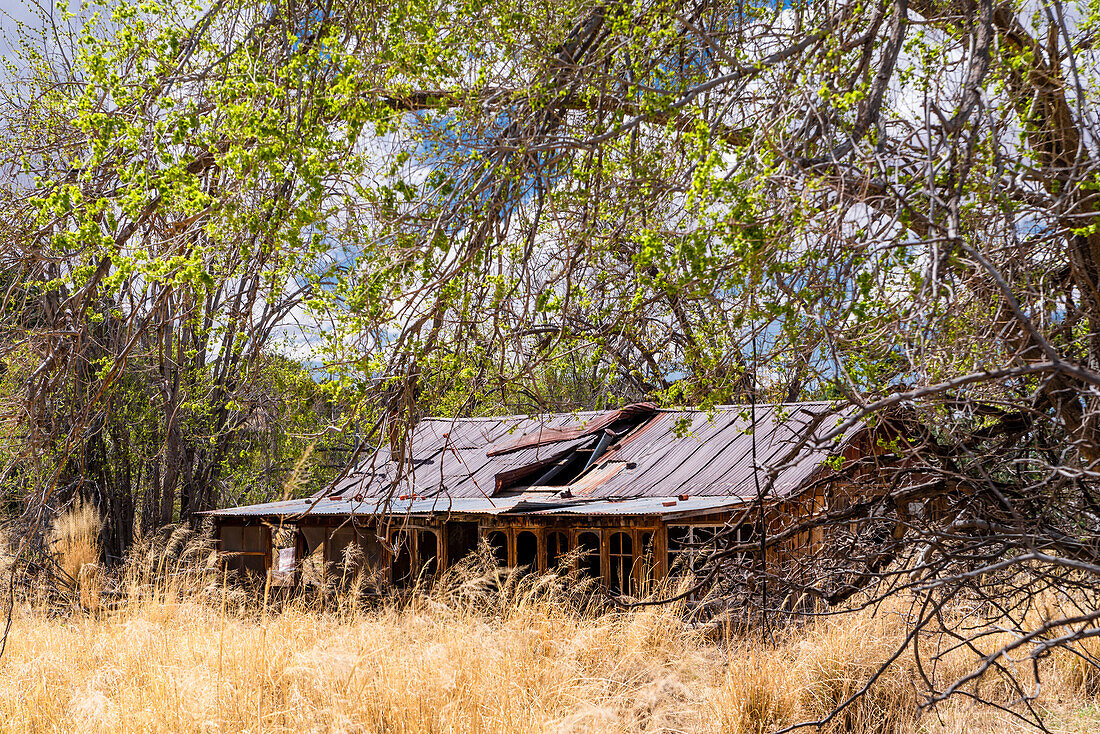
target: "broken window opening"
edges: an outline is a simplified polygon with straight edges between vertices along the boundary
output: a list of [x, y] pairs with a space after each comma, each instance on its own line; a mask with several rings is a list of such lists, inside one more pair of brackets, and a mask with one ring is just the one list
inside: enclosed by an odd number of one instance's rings
[[[699, 576], [704, 569], [707, 561], [718, 548], [718, 543], [742, 544], [750, 542], [759, 537], [756, 524], [744, 523], [727, 539], [715, 540], [730, 528], [724, 524], [668, 526], [668, 567], [670, 575], [682, 575], [690, 572]], [[748, 561], [755, 557], [754, 551], [741, 551], [732, 557], [735, 561]]]
[[558, 568], [562, 563], [569, 551], [569, 542], [567, 534], [561, 531], [549, 531], [546, 536], [546, 570], [552, 570]]
[[297, 558], [296, 562], [300, 583], [304, 585], [322, 585], [325, 572], [325, 543], [327, 531], [325, 527], [317, 525], [300, 526], [299, 531], [301, 542], [301, 558]]
[[[752, 523], [742, 523], [736, 530], [731, 542], [738, 545], [751, 543], [759, 539], [759, 525]], [[757, 556], [756, 550], [745, 550], [737, 553], [735, 558], [747, 563]]]
[[592, 454], [592, 450], [578, 450], [564, 457], [534, 482], [531, 486], [566, 486], [572, 483], [586, 468], [589, 458]]
[[687, 553], [687, 547], [690, 543], [690, 526], [668, 526], [667, 531], [667, 566], [669, 576], [682, 575], [690, 565], [690, 557]]
[[272, 586], [293, 586], [296, 582], [298, 543], [298, 531], [296, 525], [281, 525], [270, 533], [273, 539], [271, 577]]
[[601, 578], [601, 549], [599, 536], [593, 532], [582, 532], [577, 539], [578, 548], [581, 553], [579, 560], [579, 569], [582, 575], [597, 579]]
[[326, 530], [323, 526], [302, 526], [300, 530], [303, 540], [305, 548], [304, 552], [306, 557], [309, 557], [319, 550], [323, 553], [326, 536]]
[[515, 541], [516, 551], [516, 567], [525, 568], [531, 571], [537, 571], [538, 551], [538, 540], [536, 535], [530, 531], [522, 531], [517, 533]]
[[609, 541], [609, 560], [610, 564], [609, 585], [612, 592], [619, 593], [632, 593], [631, 573], [634, 561], [633, 542], [631, 535], [625, 532], [616, 532], [611, 534]]
[[710, 549], [704, 548], [704, 544], [713, 538], [716, 526], [702, 526], [683, 525], [668, 527], [668, 567], [670, 575], [698, 574], [702, 569]]

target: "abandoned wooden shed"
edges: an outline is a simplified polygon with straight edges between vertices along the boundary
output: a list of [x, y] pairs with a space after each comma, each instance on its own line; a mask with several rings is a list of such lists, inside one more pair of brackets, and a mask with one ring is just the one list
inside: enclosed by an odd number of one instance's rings
[[[804, 517], [826, 506], [838, 490], [838, 461], [855, 458], [867, 450], [866, 430], [824, 402], [719, 407], [712, 410], [662, 410], [651, 404], [634, 404], [618, 410], [537, 416], [422, 419], [409, 437], [400, 463], [385, 445], [365, 452], [345, 478], [311, 497], [219, 510], [212, 513], [226, 564], [242, 572], [292, 574], [296, 559], [319, 558], [328, 567], [348, 561], [397, 588], [458, 561], [485, 539], [502, 565], [547, 570], [572, 551], [584, 572], [602, 580], [614, 592], [629, 593], [645, 580], [662, 578], [679, 568], [691, 568], [704, 542], [722, 529], [737, 523], [737, 536], [746, 540], [758, 532], [760, 515], [745, 511], [764, 497], [767, 503], [766, 524], [769, 534], [789, 518]], [[816, 539], [811, 531], [795, 539], [791, 546], [810, 546]], [[349, 544], [357, 544], [357, 553], [347, 554]]]

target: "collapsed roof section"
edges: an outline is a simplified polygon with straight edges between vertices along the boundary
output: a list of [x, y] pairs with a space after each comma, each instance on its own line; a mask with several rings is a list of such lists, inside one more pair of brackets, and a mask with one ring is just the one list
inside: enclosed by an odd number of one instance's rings
[[541, 416], [422, 420], [409, 437], [407, 457], [400, 467], [384, 446], [369, 453], [346, 477], [311, 498], [215, 511], [215, 515], [245, 517], [302, 515], [465, 514], [604, 514], [673, 515], [720, 510], [756, 498], [762, 487], [773, 500], [789, 497], [830, 467], [827, 461], [844, 450], [863, 427], [857, 423], [829, 439], [849, 413], [822, 401], [754, 406], [723, 406], [710, 411], [662, 410], [649, 403], [631, 405], [619, 410]]

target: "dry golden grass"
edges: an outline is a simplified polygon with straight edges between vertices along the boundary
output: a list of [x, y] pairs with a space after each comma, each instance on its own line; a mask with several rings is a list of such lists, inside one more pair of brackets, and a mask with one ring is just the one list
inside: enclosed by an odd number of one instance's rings
[[[395, 734], [430, 732], [686, 732], [748, 734], [822, 716], [856, 690], [905, 635], [898, 614], [859, 612], [786, 631], [767, 647], [754, 637], [722, 643], [681, 622], [677, 609], [662, 607], [620, 613], [578, 609], [565, 584], [546, 579], [508, 577], [492, 593], [478, 578], [456, 575], [432, 594], [419, 596], [405, 606], [364, 607], [351, 598], [297, 601], [278, 613], [259, 611], [238, 593], [216, 583], [216, 570], [186, 574], [197, 565], [179, 553], [160, 586], [133, 572], [128, 595], [115, 610], [61, 617], [44, 610], [20, 608], [0, 671], [0, 732], [373, 732]], [[918, 719], [912, 664], [903, 660], [886, 674], [871, 694], [829, 724], [827, 732], [918, 734], [1021, 730], [1008, 716], [956, 700]], [[1067, 660], [1047, 663], [1050, 678], [1044, 698], [1053, 731], [1085, 732], [1100, 728], [1091, 678]]]
[[89, 502], [78, 500], [73, 506], [54, 520], [50, 540], [51, 549], [69, 587], [75, 594], [76, 599], [84, 609], [95, 611], [99, 607], [102, 588], [102, 578], [98, 564], [100, 547], [99, 542], [102, 520], [94, 506]]
[[99, 535], [101, 528], [101, 519], [94, 505], [79, 499], [74, 505], [54, 520], [51, 538], [51, 549], [56, 556], [60, 567], [71, 578], [76, 580], [83, 565], [97, 563], [99, 556]]

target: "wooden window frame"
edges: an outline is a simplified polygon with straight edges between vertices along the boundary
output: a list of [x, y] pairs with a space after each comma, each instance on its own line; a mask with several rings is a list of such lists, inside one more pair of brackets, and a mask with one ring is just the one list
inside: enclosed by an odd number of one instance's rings
[[[637, 544], [634, 531], [630, 528], [613, 528], [608, 532], [607, 541], [608, 572], [606, 578], [607, 584], [610, 588], [615, 576], [614, 572], [617, 568], [621, 586], [618, 590], [618, 594], [631, 595], [635, 593], [637, 584], [636, 571], [637, 554], [635, 548]], [[629, 542], [630, 546], [630, 553], [622, 552], [623, 542], [619, 540], [619, 552], [614, 552], [613, 547], [617, 536]], [[629, 566], [623, 562], [629, 557]]]
[[514, 544], [511, 535], [511, 529], [507, 527], [490, 526], [479, 526], [479, 539], [484, 539], [488, 545], [490, 536], [496, 533], [503, 534], [505, 541], [504, 566], [511, 567], [514, 553]]
[[[714, 522], [710, 523], [685, 523], [669, 524], [666, 529], [667, 537], [665, 554], [666, 558], [666, 575], [671, 575], [677, 568], [681, 574], [686, 569], [690, 569], [694, 572], [696, 563], [702, 555], [702, 550], [696, 546], [702, 541], [696, 539], [696, 531], [705, 530], [711, 533], [711, 538], [726, 528], [726, 524]], [[672, 530], [686, 527], [689, 536], [683, 542], [687, 547], [675, 550], [672, 549], [671, 536]], [[686, 555], [690, 557], [687, 565], [677, 562]]]
[[[587, 528], [584, 527], [572, 529], [571, 547], [575, 550], [581, 547], [580, 540], [580, 536], [589, 533], [593, 534], [597, 537], [598, 547], [598, 555], [600, 560], [598, 580], [602, 583], [607, 579], [608, 561], [602, 528]], [[578, 563], [582, 557], [578, 557]]]
[[571, 534], [567, 529], [547, 528], [543, 535], [542, 551], [540, 561], [543, 572], [551, 571], [555, 569], [559, 566], [559, 561], [552, 564], [549, 555], [549, 546], [551, 536], [558, 535], [563, 538], [567, 549], [562, 553], [559, 547], [559, 557], [562, 555], [567, 555], [574, 550], [576, 546], [571, 541]]

